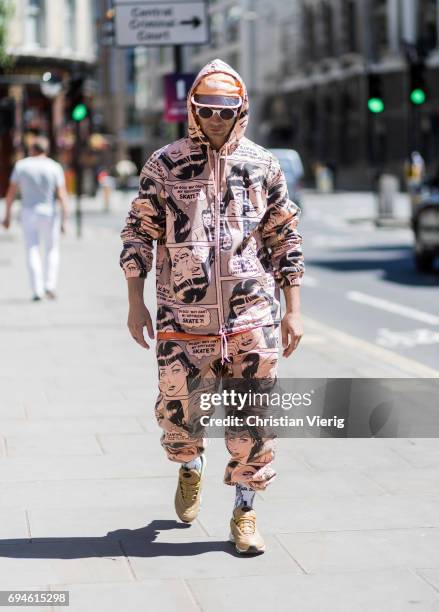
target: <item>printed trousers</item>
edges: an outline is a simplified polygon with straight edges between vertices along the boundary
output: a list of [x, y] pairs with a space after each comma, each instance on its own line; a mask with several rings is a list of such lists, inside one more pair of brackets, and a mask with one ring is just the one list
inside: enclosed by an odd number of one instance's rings
[[[161, 442], [169, 460], [182, 463], [190, 461], [205, 452], [208, 436], [213, 434], [211, 428], [206, 426], [206, 416], [213, 416], [215, 408], [211, 406], [206, 408], [205, 401], [213, 393], [222, 393], [224, 389], [268, 390], [277, 378], [279, 339], [279, 325], [269, 325], [226, 336], [199, 336], [160, 331], [157, 336], [156, 353], [158, 366], [159, 392], [155, 406], [155, 414], [158, 424], [163, 430]], [[267, 434], [266, 427], [247, 423], [247, 416], [255, 411], [261, 416], [261, 406], [246, 405], [238, 410], [236, 406], [224, 408], [226, 416], [236, 417], [224, 429], [226, 447], [231, 456], [226, 466], [223, 483], [230, 485], [242, 484], [254, 490], [263, 490], [276, 476], [272, 465], [275, 453], [275, 436]], [[224, 357], [224, 341], [226, 345], [226, 357]]]

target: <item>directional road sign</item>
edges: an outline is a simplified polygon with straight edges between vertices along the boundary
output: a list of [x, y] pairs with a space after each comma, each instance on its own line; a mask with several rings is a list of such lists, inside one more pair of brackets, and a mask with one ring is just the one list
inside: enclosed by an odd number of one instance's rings
[[189, 45], [206, 44], [209, 40], [208, 18], [205, 0], [196, 0], [180, 2], [150, 2], [130, 0], [116, 0], [115, 10], [116, 44], [121, 47], [138, 46]]

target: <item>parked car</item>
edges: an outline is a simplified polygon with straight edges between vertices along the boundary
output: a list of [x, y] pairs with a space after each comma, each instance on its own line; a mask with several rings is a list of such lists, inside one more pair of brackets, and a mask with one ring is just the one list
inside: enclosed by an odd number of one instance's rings
[[432, 271], [435, 259], [439, 254], [439, 189], [435, 188], [431, 188], [424, 191], [420, 202], [414, 209], [412, 217], [412, 226], [415, 238], [414, 253], [416, 268], [422, 272], [428, 272]]
[[304, 170], [300, 155], [294, 149], [270, 149], [271, 153], [278, 159], [286, 178], [290, 200], [291, 199], [303, 209], [303, 198], [302, 194]]

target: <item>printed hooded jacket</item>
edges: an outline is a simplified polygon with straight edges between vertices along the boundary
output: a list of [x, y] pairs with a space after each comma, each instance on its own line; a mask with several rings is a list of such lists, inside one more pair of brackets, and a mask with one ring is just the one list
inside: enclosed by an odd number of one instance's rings
[[[157, 240], [156, 270], [157, 330], [221, 335], [280, 322], [280, 289], [289, 285], [299, 285], [304, 271], [301, 235], [296, 231], [301, 209], [289, 199], [285, 178], [275, 157], [269, 152], [246, 138], [244, 134], [248, 121], [249, 104], [245, 85], [239, 75], [222, 60], [214, 60], [200, 71], [188, 95], [188, 137], [175, 141], [152, 154], [141, 171], [139, 193], [133, 202], [121, 235], [123, 242], [120, 263], [126, 277], [146, 277], [153, 265], [153, 242]], [[198, 124], [191, 100], [194, 89], [204, 76], [214, 72], [229, 73], [241, 83], [243, 103], [234, 126], [227, 141], [218, 152], [213, 149]]]

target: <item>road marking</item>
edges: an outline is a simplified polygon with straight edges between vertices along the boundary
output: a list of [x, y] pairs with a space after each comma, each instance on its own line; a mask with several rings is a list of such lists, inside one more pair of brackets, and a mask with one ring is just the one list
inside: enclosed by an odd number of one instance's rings
[[386, 328], [382, 328], [378, 330], [376, 342], [380, 345], [388, 348], [400, 345], [401, 346], [411, 348], [420, 345], [426, 345], [439, 344], [439, 332], [429, 329], [418, 329], [407, 331], [393, 331]]
[[[363, 352], [375, 359], [375, 365], [379, 362], [384, 365], [397, 369], [405, 373], [407, 378], [439, 378], [439, 370], [424, 365], [412, 359], [400, 355], [392, 351], [375, 345], [369, 342], [353, 336], [321, 323], [307, 317], [302, 317], [305, 325], [311, 327], [311, 333], [319, 333], [332, 339], [337, 343], [353, 349], [358, 352]], [[331, 356], [328, 352], [328, 360]]]
[[365, 294], [360, 292], [351, 291], [346, 294], [347, 298], [353, 301], [391, 312], [403, 316], [432, 325], [439, 325], [439, 317], [422, 311], [393, 302]]

